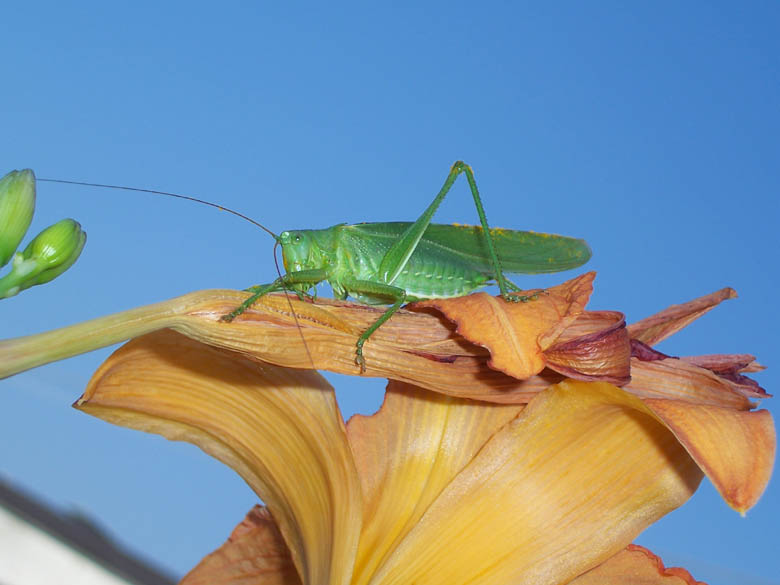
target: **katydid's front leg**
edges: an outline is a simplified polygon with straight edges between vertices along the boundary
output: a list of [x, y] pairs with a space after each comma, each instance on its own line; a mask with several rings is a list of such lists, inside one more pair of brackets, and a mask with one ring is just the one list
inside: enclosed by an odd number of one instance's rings
[[261, 297], [271, 292], [282, 290], [289, 290], [292, 286], [302, 284], [314, 286], [320, 282], [327, 280], [330, 276], [330, 272], [326, 269], [312, 269], [288, 273], [280, 277], [270, 284], [257, 286], [250, 289], [254, 294], [248, 298], [234, 310], [220, 318], [220, 321], [229, 322], [247, 310]]
[[341, 279], [340, 284], [346, 288], [351, 294], [355, 293], [370, 296], [386, 297], [389, 300], [393, 300], [392, 304], [380, 318], [361, 334], [356, 344], [356, 363], [360, 366], [361, 373], [365, 373], [365, 360], [363, 356], [363, 346], [370, 336], [396, 312], [397, 312], [406, 299], [406, 291], [401, 288], [377, 282], [353, 279]]
[[422, 214], [401, 236], [391, 247], [385, 255], [380, 265], [379, 272], [379, 277], [384, 283], [392, 284], [406, 266], [435, 213], [457, 178], [462, 172], [466, 175], [480, 221], [490, 261], [493, 267], [496, 282], [499, 287], [503, 299], [515, 302], [529, 299], [510, 294], [511, 288], [503, 273], [495, 247], [472, 169], [462, 161], [457, 161], [453, 165], [449, 174], [438, 194]]

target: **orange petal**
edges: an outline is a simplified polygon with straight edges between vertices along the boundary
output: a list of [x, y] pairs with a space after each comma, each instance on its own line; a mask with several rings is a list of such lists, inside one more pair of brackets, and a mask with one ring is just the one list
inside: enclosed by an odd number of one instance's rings
[[255, 506], [240, 524], [235, 528], [225, 544], [207, 556], [180, 581], [179, 585], [301, 585], [300, 581], [289, 551], [278, 528], [266, 508], [261, 506]]
[[415, 307], [435, 307], [457, 324], [457, 332], [473, 343], [488, 348], [491, 354], [489, 366], [516, 378], [525, 379], [539, 373], [544, 367], [546, 362], [543, 351], [552, 345], [567, 327], [574, 322], [583, 310], [592, 291], [592, 283], [596, 273], [590, 272], [540, 293], [537, 299], [524, 303], [510, 303], [486, 293], [479, 293], [452, 299], [437, 299], [415, 303]]
[[776, 450], [776, 436], [772, 417], [767, 410], [748, 412], [712, 406], [702, 406], [674, 400], [648, 399], [644, 401], [660, 419], [664, 421], [711, 480], [728, 504], [736, 510], [743, 513], [755, 504], [765, 489], [771, 476]]
[[367, 583], [376, 569], [414, 526], [440, 492], [471, 459], [493, 433], [517, 415], [523, 406], [502, 406], [457, 399], [425, 391], [420, 388], [397, 382], [390, 382], [382, 408], [372, 417], [356, 416], [347, 423], [348, 435], [360, 477], [364, 499], [364, 525], [355, 566], [353, 585]]
[[371, 583], [423, 583], [430, 585], [477, 582], [483, 585], [502, 585], [521, 582], [548, 585], [568, 582], [622, 550], [641, 530], [688, 499], [700, 482], [702, 473], [674, 436], [662, 425], [640, 400], [609, 384], [566, 381], [539, 394], [518, 416], [494, 434], [466, 467], [451, 481], [380, 568]]
[[724, 300], [736, 298], [736, 291], [728, 287], [710, 294], [679, 305], [673, 305], [658, 313], [628, 326], [628, 330], [631, 337], [652, 346], [672, 335], [703, 315]]
[[705, 583], [695, 580], [686, 569], [678, 568], [666, 568], [661, 560], [646, 548], [636, 545], [629, 545], [627, 548], [605, 562], [570, 582], [570, 585], [706, 585]]
[[351, 572], [361, 523], [360, 486], [333, 390], [319, 374], [311, 371], [289, 369], [247, 361], [236, 354], [203, 345], [172, 331], [161, 331], [135, 339], [116, 351], [97, 371], [76, 408], [113, 423], [163, 435], [169, 439], [190, 441], [237, 471], [258, 494], [274, 515], [303, 581], [311, 583], [346, 583]]

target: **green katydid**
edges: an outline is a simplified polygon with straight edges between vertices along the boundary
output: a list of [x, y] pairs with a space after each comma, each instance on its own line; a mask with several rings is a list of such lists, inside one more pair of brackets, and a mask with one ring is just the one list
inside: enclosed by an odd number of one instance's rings
[[[387, 304], [391, 306], [358, 338], [356, 345], [356, 362], [364, 372], [363, 346], [373, 333], [407, 301], [462, 296], [495, 280], [503, 298], [508, 301], [528, 301], [529, 297], [510, 293], [522, 290], [507, 279], [503, 273], [541, 273], [562, 271], [580, 266], [590, 258], [591, 252], [585, 241], [569, 237], [531, 232], [489, 228], [472, 169], [461, 161], [456, 161], [441, 189], [429, 206], [415, 222], [340, 224], [326, 229], [285, 231], [275, 238], [281, 246], [286, 273], [269, 284], [247, 289], [254, 293], [232, 312], [222, 317], [222, 321], [230, 321], [246, 310], [263, 295], [278, 290], [293, 290], [301, 297], [319, 283], [327, 280], [338, 298], [353, 297], [367, 304]], [[434, 214], [460, 173], [465, 173], [479, 217], [481, 226], [444, 225], [431, 223]]]
[[[191, 200], [223, 209], [254, 223], [273, 236], [281, 246], [285, 273], [271, 283], [246, 289], [253, 294], [234, 310], [222, 317], [221, 321], [231, 321], [249, 308], [261, 297], [273, 291], [292, 290], [301, 298], [322, 281], [327, 281], [338, 298], [353, 297], [367, 304], [391, 305], [356, 341], [356, 362], [364, 372], [363, 346], [370, 336], [406, 302], [435, 298], [448, 298], [464, 295], [495, 281], [503, 299], [510, 302], [527, 301], [534, 298], [517, 294], [521, 289], [505, 277], [504, 273], [544, 273], [564, 271], [585, 264], [592, 254], [585, 240], [558, 235], [493, 228], [489, 228], [472, 169], [460, 160], [452, 166], [440, 191], [419, 218], [413, 222], [341, 224], [324, 229], [285, 231], [278, 235], [260, 224], [235, 211], [192, 197], [164, 192], [123, 187], [119, 188], [155, 193]], [[480, 226], [431, 224], [431, 219], [461, 172], [466, 175], [480, 221]], [[86, 184], [92, 186], [117, 187], [110, 185]]]

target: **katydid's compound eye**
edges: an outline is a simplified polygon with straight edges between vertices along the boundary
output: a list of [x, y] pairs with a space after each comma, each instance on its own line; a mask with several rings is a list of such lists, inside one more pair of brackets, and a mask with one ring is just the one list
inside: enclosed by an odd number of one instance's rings
[[294, 243], [298, 243], [301, 241], [302, 237], [299, 233], [295, 233], [293, 237], [293, 241]]

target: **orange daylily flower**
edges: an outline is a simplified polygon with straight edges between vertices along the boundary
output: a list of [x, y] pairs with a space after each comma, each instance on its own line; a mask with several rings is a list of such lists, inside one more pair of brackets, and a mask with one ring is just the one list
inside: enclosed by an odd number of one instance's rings
[[99, 369], [76, 407], [105, 420], [196, 444], [240, 473], [268, 507], [251, 512], [226, 543], [189, 574], [183, 583], [383, 584], [388, 583], [625, 583], [696, 584], [684, 570], [667, 570], [651, 553], [629, 544], [644, 528], [688, 499], [706, 473], [730, 506], [743, 513], [757, 501], [770, 478], [775, 452], [775, 431], [769, 412], [751, 410], [766, 393], [743, 374], [761, 368], [750, 355], [724, 355], [681, 358], [664, 355], [651, 347], [733, 294], [730, 288], [675, 307], [627, 327], [620, 312], [585, 310], [594, 275], [589, 273], [542, 292], [529, 303], [506, 303], [482, 293], [463, 298], [416, 303], [384, 324], [364, 347], [368, 375], [391, 378], [383, 407], [371, 417], [356, 416], [345, 426], [328, 383], [308, 367], [357, 374], [354, 340], [380, 314], [378, 309], [337, 301], [306, 302], [270, 294], [230, 325], [218, 320], [245, 296], [234, 291], [206, 291], [41, 335], [0, 342], [0, 377], [124, 338], [138, 337], [113, 354]]
[[[315, 372], [255, 364], [233, 353], [209, 347], [172, 332], [157, 332], [132, 341], [119, 350], [99, 369], [76, 408], [112, 422], [193, 443], [235, 468], [266, 503], [289, 550], [302, 583], [318, 583], [485, 583], [566, 583], [618, 553], [645, 527], [684, 502], [697, 488], [703, 473], [678, 441], [640, 400], [610, 384], [564, 381], [543, 391], [528, 406], [479, 403], [430, 393], [403, 383], [391, 382], [383, 408], [372, 417], [354, 417], [345, 429], [332, 391]], [[605, 451], [610, 457], [591, 456]]]

